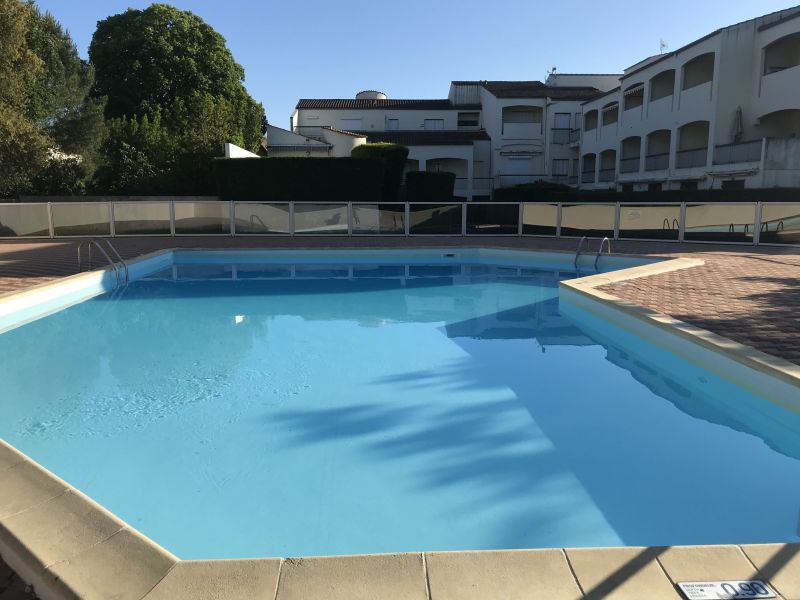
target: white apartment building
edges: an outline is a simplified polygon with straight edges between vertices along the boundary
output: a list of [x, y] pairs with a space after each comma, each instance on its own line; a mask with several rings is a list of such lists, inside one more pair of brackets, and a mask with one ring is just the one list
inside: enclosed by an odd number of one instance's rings
[[447, 99], [390, 99], [382, 92], [364, 90], [351, 99], [300, 99], [292, 115], [289, 131], [270, 126], [266, 144], [268, 155], [346, 156], [357, 143], [384, 141], [409, 146], [408, 170], [450, 171], [456, 174], [456, 195], [468, 199], [487, 198], [494, 188], [541, 180], [567, 183], [589, 189], [649, 190], [736, 187], [800, 187], [800, 6], [720, 29], [673, 52], [650, 57], [626, 69], [623, 74], [552, 74], [544, 81], [452, 81]]
[[718, 30], [673, 52], [651, 57], [626, 69], [617, 88], [583, 103], [583, 124], [580, 141], [581, 187], [630, 190], [760, 187], [800, 187], [800, 7], [794, 7]]
[[[536, 81], [453, 81], [447, 99], [389, 99], [384, 93], [373, 91], [360, 92], [354, 99], [300, 99], [291, 118], [291, 132], [307, 139], [309, 146], [324, 139], [330, 130], [346, 131], [365, 137], [368, 142], [392, 142], [409, 147], [408, 170], [448, 171], [456, 174], [456, 195], [468, 199], [489, 197], [493, 188], [544, 179], [568, 181], [571, 174], [577, 177], [579, 155], [575, 135], [571, 133], [578, 121], [582, 101], [600, 94], [618, 83], [619, 75], [604, 76], [559, 76], [559, 80], [547, 84]], [[268, 155], [281, 155], [271, 151], [272, 145], [267, 142]]]

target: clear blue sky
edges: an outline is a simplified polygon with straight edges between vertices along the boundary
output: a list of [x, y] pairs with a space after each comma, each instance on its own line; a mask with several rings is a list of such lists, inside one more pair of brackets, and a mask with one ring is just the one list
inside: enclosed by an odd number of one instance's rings
[[[352, 97], [361, 89], [380, 89], [393, 98], [445, 98], [451, 79], [544, 79], [548, 68], [555, 66], [559, 72], [605, 73], [620, 72], [623, 68], [659, 51], [659, 39], [666, 40], [671, 51], [722, 26], [791, 6], [786, 0], [671, 0], [667, 2], [623, 0], [600, 3], [572, 0], [545, 3], [534, 0], [404, 0], [398, 3], [381, 0], [175, 0], [170, 4], [195, 12], [224, 36], [236, 60], [245, 67], [247, 90], [265, 106], [269, 121], [284, 128], [299, 97]], [[84, 57], [97, 21], [131, 7], [144, 8], [151, 2], [136, 0], [36, 0], [41, 8], [50, 11], [70, 32]]]

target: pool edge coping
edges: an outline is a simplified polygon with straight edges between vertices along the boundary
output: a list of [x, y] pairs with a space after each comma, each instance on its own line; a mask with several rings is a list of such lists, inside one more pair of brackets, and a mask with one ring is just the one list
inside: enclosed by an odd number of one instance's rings
[[[675, 576], [660, 557], [661, 549], [653, 547], [562, 548], [448, 552], [424, 552], [291, 558], [181, 560], [75, 488], [0, 438], [0, 488], [0, 555], [34, 590], [42, 600], [64, 600], [77, 597], [108, 598], [120, 592], [121, 581], [130, 600], [197, 599], [198, 588], [190, 586], [185, 578], [217, 587], [214, 598], [236, 600], [253, 597], [242, 593], [254, 580], [273, 587], [261, 590], [274, 599], [297, 598], [334, 600], [353, 597], [351, 573], [357, 574], [359, 591], [367, 587], [374, 598], [400, 589], [406, 597], [433, 600], [440, 597], [491, 598], [497, 581], [487, 582], [481, 595], [454, 596], [453, 591], [465, 577], [491, 578], [492, 573], [505, 577], [503, 588], [529, 583], [531, 567], [538, 561], [557, 579], [545, 582], [555, 591], [583, 596], [603, 586], [640, 588], [639, 597], [681, 599], [675, 583], [697, 579], [765, 579], [783, 599], [800, 598], [800, 580], [797, 576], [757, 577], [763, 567], [784, 553], [792, 555], [786, 560], [800, 567], [800, 544], [669, 546], [668, 551], [693, 555], [685, 564], [706, 564], [705, 577]], [[798, 375], [778, 369], [774, 362], [780, 359], [600, 291], [598, 286], [704, 264], [701, 259], [675, 258], [561, 282], [561, 286], [730, 357], [774, 376], [778, 371], [798, 385]], [[96, 278], [113, 271], [110, 267], [74, 275], [0, 296], [0, 303], [85, 278]], [[61, 507], [64, 526], [51, 534], [66, 536], [57, 540], [36, 534], [36, 511], [46, 510], [53, 519], [53, 509], [70, 500], [74, 506]], [[614, 583], [626, 566], [641, 556], [647, 558], [640, 568], [623, 581]], [[172, 248], [141, 255], [128, 264], [184, 249]], [[62, 557], [48, 562], [41, 557], [57, 550]], [[329, 590], [331, 580], [341, 586], [337, 594]], [[520, 581], [507, 577], [510, 568]]]

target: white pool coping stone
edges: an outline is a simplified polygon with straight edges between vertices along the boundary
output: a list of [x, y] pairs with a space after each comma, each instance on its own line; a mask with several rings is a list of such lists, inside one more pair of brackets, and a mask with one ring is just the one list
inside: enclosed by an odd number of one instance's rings
[[[301, 600], [509, 600], [548, 599], [677, 600], [682, 597], [675, 584], [679, 581], [764, 579], [784, 600], [800, 600], [800, 544], [721, 545], [656, 548], [635, 547], [415, 553], [323, 557], [190, 561], [179, 559], [0, 438], [0, 556], [44, 600]], [[595, 288], [610, 283], [700, 265], [700, 259], [677, 258], [562, 282], [560, 292], [562, 298], [683, 355], [688, 351], [703, 367], [718, 371], [733, 362], [774, 382], [770, 394], [800, 389], [800, 367], [639, 306], [633, 305]], [[109, 268], [66, 278], [0, 297], [0, 331], [51, 313], [109, 290], [114, 286], [113, 271]], [[173, 265], [173, 250], [156, 252], [128, 262], [132, 280]], [[781, 404], [797, 411], [797, 404], [779, 396]], [[562, 262], [568, 253], [543, 253]], [[497, 250], [509, 258], [522, 251]], [[493, 249], [478, 254], [497, 257]], [[642, 263], [641, 257], [626, 257], [633, 262]]]

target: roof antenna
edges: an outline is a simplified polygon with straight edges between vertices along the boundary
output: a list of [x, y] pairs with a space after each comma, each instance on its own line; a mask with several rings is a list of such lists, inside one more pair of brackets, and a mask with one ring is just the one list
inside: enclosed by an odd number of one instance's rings
[[668, 46], [667, 42], [665, 40], [661, 39], [659, 41], [660, 54], [662, 54], [667, 50]]
[[547, 72], [547, 79], [555, 75], [557, 70], [555, 66], [552, 66]]

